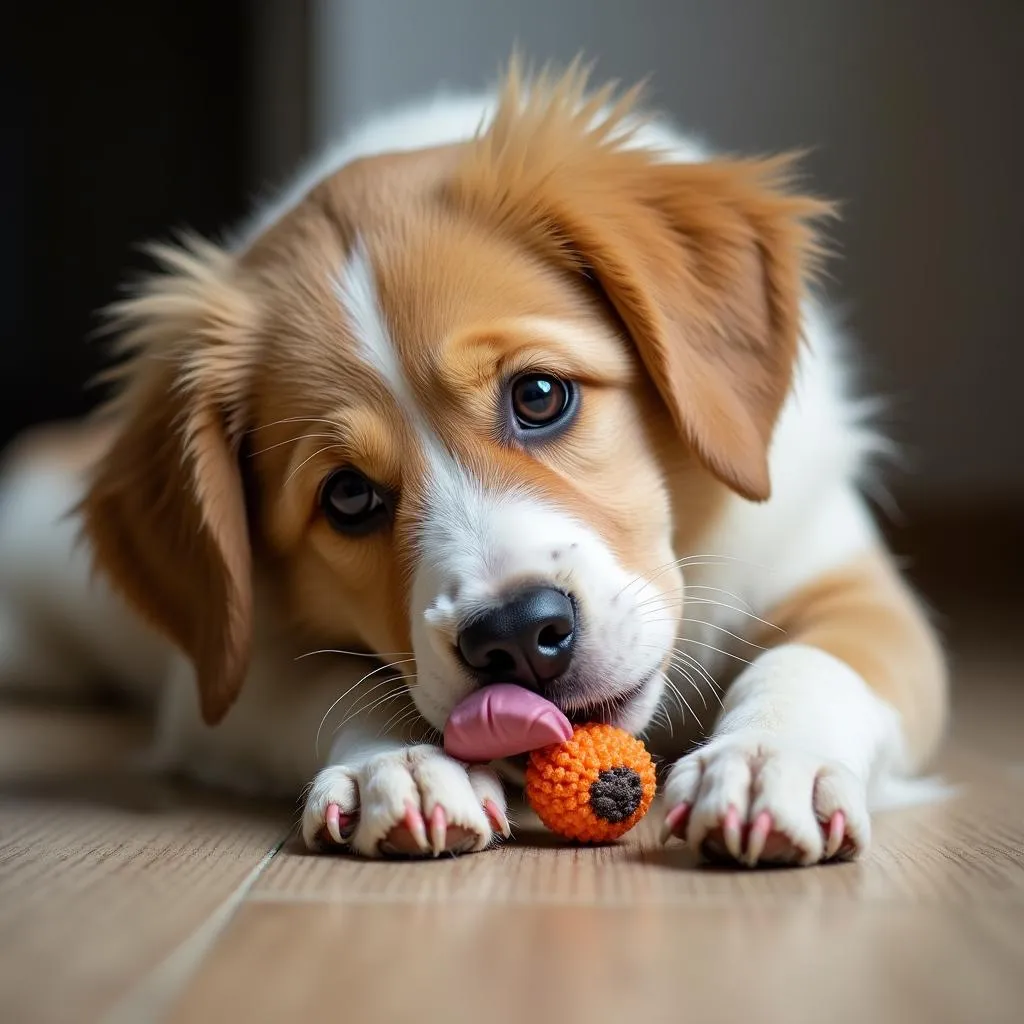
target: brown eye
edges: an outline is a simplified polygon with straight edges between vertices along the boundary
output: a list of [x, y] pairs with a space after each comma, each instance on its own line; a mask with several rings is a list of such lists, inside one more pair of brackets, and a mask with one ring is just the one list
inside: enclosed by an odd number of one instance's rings
[[332, 527], [339, 532], [351, 534], [367, 533], [381, 526], [388, 516], [388, 508], [383, 495], [371, 481], [356, 469], [344, 468], [335, 471], [326, 478], [321, 486], [319, 501], [325, 517]]
[[572, 394], [571, 385], [549, 374], [529, 373], [520, 376], [513, 381], [511, 389], [511, 400], [513, 412], [520, 427], [527, 430], [550, 426], [562, 420], [570, 410]]

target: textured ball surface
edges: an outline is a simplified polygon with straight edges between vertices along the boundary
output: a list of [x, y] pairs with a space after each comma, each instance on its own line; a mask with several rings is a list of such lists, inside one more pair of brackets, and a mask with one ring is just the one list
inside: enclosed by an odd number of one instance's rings
[[576, 727], [570, 740], [534, 751], [530, 754], [526, 774], [526, 794], [528, 802], [545, 826], [564, 837], [582, 842], [601, 842], [617, 838], [629, 831], [647, 812], [655, 794], [656, 784], [654, 765], [644, 745], [625, 731], [606, 724], [590, 724]]

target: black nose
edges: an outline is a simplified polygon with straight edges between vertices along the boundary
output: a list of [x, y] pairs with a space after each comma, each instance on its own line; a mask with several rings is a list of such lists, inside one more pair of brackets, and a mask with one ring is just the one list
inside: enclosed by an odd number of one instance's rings
[[575, 608], [568, 596], [552, 588], [538, 587], [519, 593], [504, 603], [469, 621], [458, 634], [458, 646], [464, 660], [481, 682], [512, 682], [534, 689], [541, 689], [545, 683], [562, 674], [571, 662], [576, 629]]

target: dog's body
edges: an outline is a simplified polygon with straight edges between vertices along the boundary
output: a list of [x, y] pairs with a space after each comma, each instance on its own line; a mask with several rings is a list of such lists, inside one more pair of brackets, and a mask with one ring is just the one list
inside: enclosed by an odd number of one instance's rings
[[[343, 841], [365, 855], [485, 848], [507, 825], [502, 787], [492, 769], [453, 762], [435, 743], [453, 706], [477, 686], [505, 676], [543, 692], [576, 719], [600, 717], [642, 733], [666, 760], [686, 754], [691, 719], [710, 729], [709, 741], [676, 764], [666, 780], [667, 831], [742, 862], [814, 863], [867, 845], [869, 803], [931, 756], [945, 721], [944, 663], [933, 635], [879, 540], [856, 486], [874, 441], [848, 388], [833, 326], [802, 287], [816, 253], [808, 225], [825, 207], [789, 193], [778, 165], [715, 161], [659, 123], [630, 130], [629, 111], [584, 104], [579, 75], [525, 89], [513, 74], [500, 97], [441, 101], [372, 122], [251, 222], [229, 249], [160, 250], [165, 271], [118, 311], [130, 358], [111, 422], [26, 440], [7, 466], [0, 523], [0, 672], [5, 683], [77, 689], [86, 677], [107, 679], [158, 700], [159, 762], [203, 780], [257, 792], [294, 793], [310, 782], [302, 831], [310, 845]], [[535, 616], [533, 640], [490, 629], [481, 652], [467, 642], [467, 626], [510, 604]], [[379, 671], [359, 653], [299, 657], [321, 647], [376, 655], [403, 678]], [[128, 602], [89, 577], [93, 556]], [[555, 619], [530, 610], [562, 599]], [[87, 544], [73, 549], [83, 519]]]

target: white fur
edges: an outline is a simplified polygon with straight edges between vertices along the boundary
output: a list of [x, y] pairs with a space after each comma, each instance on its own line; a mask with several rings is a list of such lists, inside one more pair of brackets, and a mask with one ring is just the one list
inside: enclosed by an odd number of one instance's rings
[[406, 380], [380, 309], [370, 258], [362, 239], [357, 238], [348, 259], [340, 272], [335, 285], [335, 291], [344, 312], [350, 320], [356, 344], [356, 354], [386, 385], [403, 408], [419, 415], [410, 389]]
[[170, 649], [126, 609], [102, 579], [92, 580], [89, 550], [78, 542], [79, 522], [71, 513], [82, 492], [82, 479], [67, 469], [23, 459], [10, 466], [0, 481], [0, 689], [42, 688], [66, 695], [80, 691], [83, 683], [112, 684], [152, 700], [152, 678], [164, 676], [171, 658]]
[[[908, 769], [898, 715], [849, 666], [821, 650], [798, 644], [786, 644], [761, 656], [737, 678], [726, 694], [723, 710], [710, 742], [675, 764], [665, 789], [668, 806], [687, 804], [691, 807], [686, 840], [698, 848], [711, 830], [721, 824], [730, 806], [736, 809], [741, 825], [751, 824], [762, 811], [771, 815], [774, 830], [789, 838], [801, 863], [813, 863], [837, 851], [827, 851], [823, 827], [838, 810], [846, 816], [846, 832], [860, 851], [867, 847], [870, 835], [868, 811], [871, 793]], [[746, 851], [729, 849], [741, 859]], [[756, 851], [749, 862], [757, 863]]]
[[[412, 808], [424, 817], [443, 807], [448, 821], [470, 829], [475, 849], [491, 841], [491, 826], [480, 807], [485, 798], [505, 806], [494, 777], [457, 764], [392, 724], [408, 703], [404, 690], [352, 657], [313, 671], [275, 650], [260, 629], [251, 673], [236, 707], [217, 731], [201, 725], [189, 668], [136, 622], [102, 584], [90, 584], [86, 557], [74, 550], [75, 522], [61, 519], [80, 494], [81, 480], [61, 469], [21, 469], [6, 474], [0, 497], [0, 683], [36, 680], [69, 687], [84, 670], [131, 685], [157, 678], [168, 681], [160, 718], [159, 758], [164, 765], [233, 787], [292, 791], [315, 775], [302, 825], [308, 842], [317, 841], [331, 802], [361, 817], [352, 843], [368, 856], [387, 852], [387, 842]], [[376, 299], [372, 270], [359, 247], [337, 280], [337, 294], [354, 327], [364, 359], [386, 382], [416, 431], [427, 459], [431, 498], [421, 534], [422, 557], [410, 595], [420, 684], [413, 695], [424, 718], [437, 727], [469, 685], [451, 656], [453, 629], [471, 610], [523, 577], [551, 579], [578, 592], [596, 638], [580, 652], [597, 677], [625, 687], [643, 674], [672, 640], [671, 626], [640, 616], [630, 580], [601, 541], [572, 517], [538, 499], [528, 488], [495, 494], [470, 477], [434, 436], [406, 385]], [[874, 530], [854, 485], [874, 444], [845, 388], [836, 330], [816, 305], [806, 305], [806, 344], [797, 387], [785, 407], [771, 454], [773, 498], [761, 506], [733, 499], [683, 570], [665, 571], [643, 596], [684, 586], [687, 619], [678, 643], [701, 685], [705, 676], [724, 683], [730, 668], [758, 653], [740, 640], [751, 621], [796, 587], [845, 562], [874, 543]], [[850, 668], [820, 651], [789, 645], [754, 659], [727, 693], [724, 711], [709, 743], [679, 764], [669, 780], [669, 800], [691, 802], [690, 839], [699, 842], [732, 804], [748, 816], [766, 809], [805, 863], [827, 855], [819, 822], [842, 809], [854, 843], [868, 842], [867, 799], [886, 776], [897, 777], [903, 760], [899, 719]], [[493, 97], [438, 98], [374, 120], [331, 148], [235, 234], [240, 249], [291, 209], [311, 187], [352, 158], [467, 139], [488, 119]], [[643, 127], [629, 145], [659, 148], [665, 160], [703, 160], [702, 146], [658, 122]], [[653, 711], [654, 689], [635, 702], [624, 725], [639, 728]], [[316, 735], [336, 735], [326, 759], [317, 752]], [[561, 325], [562, 338], [573, 343], [572, 325]]]

